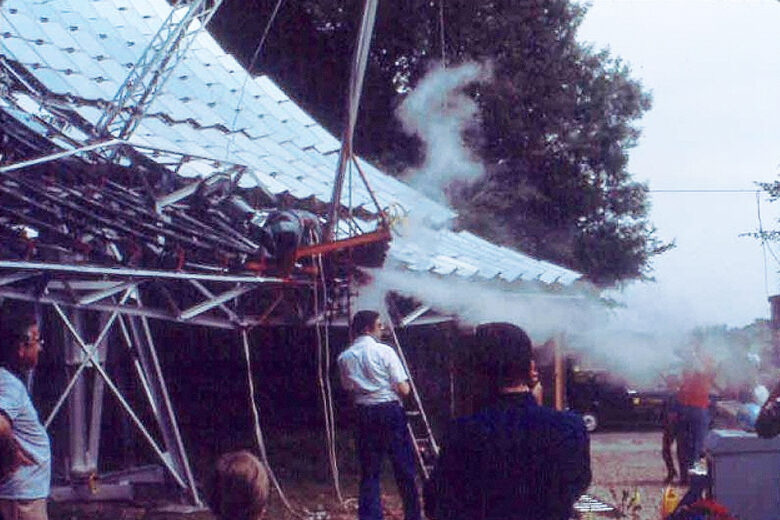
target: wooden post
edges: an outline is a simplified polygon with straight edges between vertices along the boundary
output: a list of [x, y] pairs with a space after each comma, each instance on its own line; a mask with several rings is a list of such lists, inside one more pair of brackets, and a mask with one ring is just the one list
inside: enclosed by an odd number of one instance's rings
[[770, 304], [771, 318], [770, 324], [773, 353], [776, 358], [780, 357], [780, 295], [774, 295], [767, 298]]
[[554, 406], [556, 410], [563, 410], [565, 405], [565, 369], [563, 359], [563, 335], [558, 334], [553, 342], [554, 356]]

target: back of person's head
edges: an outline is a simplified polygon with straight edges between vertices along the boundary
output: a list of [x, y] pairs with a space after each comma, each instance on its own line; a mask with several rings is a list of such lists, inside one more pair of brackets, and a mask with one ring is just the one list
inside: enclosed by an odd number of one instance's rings
[[380, 315], [378, 312], [371, 310], [363, 310], [356, 312], [352, 319], [352, 331], [356, 334], [360, 335], [371, 329]]
[[260, 518], [265, 510], [269, 494], [269, 480], [267, 472], [261, 462], [254, 455], [244, 450], [224, 454], [220, 457], [216, 465], [210, 504], [212, 511], [219, 520], [256, 520]]
[[8, 366], [14, 363], [16, 359], [19, 345], [27, 341], [27, 332], [31, 326], [37, 324], [37, 319], [34, 304], [28, 302], [14, 301], [5, 301], [0, 308], [0, 366]]
[[487, 323], [477, 327], [475, 334], [476, 347], [479, 351], [482, 368], [490, 381], [498, 388], [506, 387], [528, 382], [532, 358], [532, 343], [525, 331], [519, 327], [508, 323]]

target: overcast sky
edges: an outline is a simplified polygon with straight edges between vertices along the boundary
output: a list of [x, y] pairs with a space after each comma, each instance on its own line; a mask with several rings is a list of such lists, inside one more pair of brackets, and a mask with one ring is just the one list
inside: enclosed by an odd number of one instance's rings
[[[607, 47], [631, 65], [632, 73], [653, 94], [653, 107], [640, 122], [643, 132], [639, 145], [631, 151], [629, 169], [637, 180], [648, 181], [650, 190], [753, 190], [757, 181], [773, 181], [780, 173], [780, 1], [774, 0], [594, 0], [579, 33], [581, 41], [593, 42], [598, 48]], [[752, 193], [651, 193], [651, 217], [662, 240], [675, 240], [678, 246], [655, 261], [656, 283], [629, 286], [623, 297], [630, 309], [625, 318], [640, 321], [646, 326], [724, 324], [738, 327], [769, 316], [767, 294], [780, 293], [780, 263], [766, 251], [766, 268], [760, 241], [738, 235], [758, 229], [756, 194]], [[763, 226], [779, 228], [780, 202], [771, 204], [762, 196], [761, 205]], [[780, 259], [780, 243], [773, 248]]]

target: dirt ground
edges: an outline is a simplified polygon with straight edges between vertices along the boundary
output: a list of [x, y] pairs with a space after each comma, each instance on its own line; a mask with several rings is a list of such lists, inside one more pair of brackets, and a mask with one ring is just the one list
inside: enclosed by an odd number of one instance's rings
[[[660, 506], [666, 473], [661, 454], [661, 430], [636, 432], [612, 432], [594, 433], [591, 437], [591, 455], [593, 480], [589, 493], [612, 505], [620, 506], [625, 495], [629, 500], [638, 492], [640, 509], [633, 514], [628, 514], [626, 518], [641, 520], [657, 520], [660, 516]], [[685, 493], [683, 488], [677, 488], [679, 492]]]
[[[594, 433], [591, 438], [593, 481], [589, 494], [622, 509], [627, 513], [623, 518], [638, 520], [658, 520], [665, 470], [660, 455], [661, 431], [653, 430], [635, 432], [623, 431]], [[334, 488], [326, 472], [321, 471], [315, 475], [303, 470], [312, 462], [298, 458], [299, 468], [279, 465], [276, 470], [286, 495], [307, 520], [351, 520], [356, 518], [357, 468], [347, 460], [343, 463], [341, 483], [347, 507], [341, 507], [335, 497]], [[52, 520], [101, 520], [105, 519], [148, 520], [204, 520], [212, 518], [207, 512], [166, 511], [156, 506], [152, 507], [136, 504], [118, 504], [95, 506], [50, 504]], [[388, 467], [383, 481], [385, 518], [389, 520], [403, 520], [401, 505]], [[301, 518], [291, 515], [285, 508], [278, 495], [274, 493], [266, 518], [275, 520]], [[620, 504], [638, 495], [639, 507], [631, 513]]]
[[[588, 493], [627, 512], [625, 518], [636, 520], [655, 520], [659, 518], [660, 504], [666, 472], [660, 454], [661, 434], [659, 430], [633, 432], [597, 432], [591, 436], [591, 450], [593, 482]], [[306, 505], [313, 513], [312, 518], [338, 520], [356, 519], [357, 481], [353, 478], [343, 478], [344, 494], [347, 499], [347, 511], [343, 511], [334, 499], [332, 487], [327, 485], [313, 485], [305, 483], [288, 483], [288, 491], [292, 500]], [[401, 505], [389, 471], [385, 476], [383, 500], [386, 520], [403, 520]], [[269, 512], [268, 518], [292, 518], [281, 506], [276, 498]], [[626, 496], [626, 503], [638, 493], [639, 507], [633, 513], [620, 506]], [[327, 517], [320, 513], [327, 512]]]

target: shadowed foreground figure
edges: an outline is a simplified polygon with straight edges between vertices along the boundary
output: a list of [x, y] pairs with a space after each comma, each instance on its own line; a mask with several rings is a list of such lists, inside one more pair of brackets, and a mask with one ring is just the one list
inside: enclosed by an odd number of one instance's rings
[[41, 423], [24, 383], [27, 375], [37, 364], [42, 344], [33, 305], [16, 302], [5, 302], [0, 313], [0, 517], [6, 520], [47, 520], [47, 499], [50, 489], [51, 467], [51, 455], [49, 437]]
[[[676, 443], [679, 418], [679, 407], [676, 396], [679, 385], [675, 376], [669, 376], [666, 381], [667, 387], [672, 391], [672, 395], [665, 401], [662, 416], [662, 426], [663, 430], [662, 439], [662, 456], [667, 470], [667, 474], [664, 483], [669, 485], [678, 475], [672, 455], [672, 445]], [[680, 458], [679, 451], [681, 447], [677, 443], [678, 459]]]
[[253, 455], [247, 451], [238, 451], [224, 454], [219, 459], [216, 465], [210, 504], [211, 510], [216, 516], [218, 520], [259, 520], [264, 514], [269, 494], [269, 481], [267, 472], [259, 460]]
[[537, 404], [531, 392], [538, 382], [530, 339], [521, 328], [505, 323], [492, 323], [477, 327], [475, 348], [481, 351], [482, 369], [494, 384], [491, 402], [476, 414], [455, 420], [444, 440], [441, 453], [425, 491], [425, 513], [432, 520], [566, 520], [572, 518], [572, 506], [591, 482], [589, 441], [582, 419], [573, 413], [555, 411]]
[[755, 424], [755, 428], [758, 435], [763, 438], [772, 438], [780, 434], [780, 382], [778, 382], [761, 408]]

